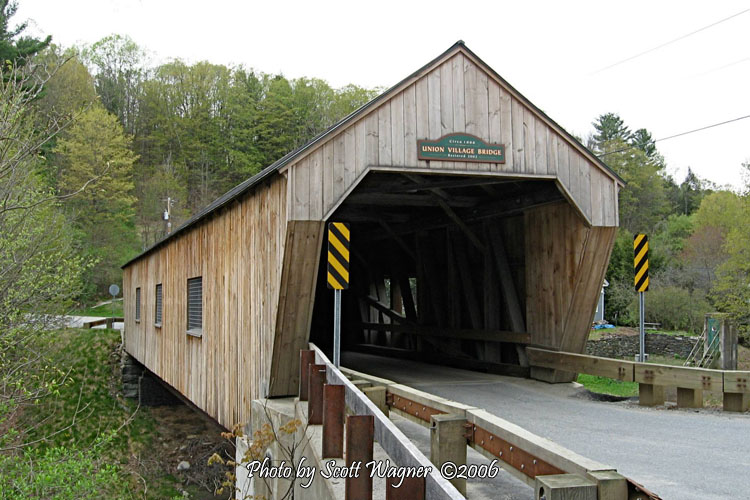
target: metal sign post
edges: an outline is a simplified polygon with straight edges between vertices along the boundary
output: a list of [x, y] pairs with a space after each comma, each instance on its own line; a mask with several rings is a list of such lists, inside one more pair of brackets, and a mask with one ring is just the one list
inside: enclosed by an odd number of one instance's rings
[[341, 332], [341, 289], [334, 289], [334, 337], [333, 341], [334, 345], [333, 352], [333, 360], [334, 366], [339, 367], [340, 365], [340, 354]]
[[111, 303], [112, 307], [112, 320], [114, 326], [115, 310], [115, 299], [121, 290], [117, 284], [112, 284], [109, 288], [109, 292], [112, 297]]
[[644, 292], [639, 292], [639, 342], [640, 340], [639, 361], [641, 362], [645, 362], [645, 327], [644, 323], [645, 309], [645, 302], [644, 298], [645, 296]]
[[349, 270], [350, 228], [348, 223], [332, 222], [328, 226], [328, 253], [327, 284], [329, 288], [334, 290], [334, 328], [333, 351], [333, 362], [336, 367], [340, 367], [341, 321], [341, 290], [349, 288]]
[[634, 265], [635, 275], [634, 282], [635, 288], [639, 293], [639, 331], [640, 347], [638, 361], [642, 362], [646, 362], [645, 343], [645, 293], [648, 289], [649, 284], [648, 267], [648, 237], [644, 234], [636, 234], [634, 237]]

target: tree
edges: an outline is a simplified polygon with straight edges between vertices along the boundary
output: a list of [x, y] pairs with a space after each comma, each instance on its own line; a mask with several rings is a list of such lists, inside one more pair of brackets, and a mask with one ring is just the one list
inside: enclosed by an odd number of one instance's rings
[[147, 76], [147, 72], [144, 66], [146, 54], [129, 36], [114, 34], [102, 39], [90, 46], [85, 48], [82, 53], [83, 57], [91, 66], [93, 71], [97, 94], [106, 110], [118, 117], [126, 132], [132, 135], [136, 133], [138, 110], [138, 105], [142, 89], [142, 85]]
[[657, 223], [663, 219], [668, 213], [669, 208], [664, 187], [663, 167], [658, 163], [650, 160], [644, 152], [636, 148], [628, 148], [626, 144], [618, 140], [602, 144], [603, 148], [613, 152], [604, 158], [607, 164], [624, 179], [626, 183], [625, 187], [621, 189], [619, 197], [620, 217], [620, 227], [628, 230], [632, 233], [644, 232], [649, 233], [653, 231]]
[[666, 187], [669, 201], [672, 206], [672, 212], [689, 215], [695, 212], [699, 207], [704, 196], [712, 192], [709, 183], [701, 179], [688, 166], [688, 171], [684, 180], [679, 186], [670, 178]]
[[[10, 18], [15, 15], [18, 7], [17, 2], [9, 0], [0, 0], [0, 62], [5, 65], [9, 63], [11, 67], [18, 68], [26, 65], [32, 57], [47, 47], [51, 42], [51, 35], [42, 40], [33, 37], [25, 36], [21, 36], [29, 24], [24, 22], [13, 28], [9, 28]], [[3, 75], [7, 77], [9, 75], [7, 68]]]
[[648, 157], [653, 159], [657, 153], [655, 144], [651, 134], [647, 129], [642, 128], [635, 131], [630, 138], [630, 144], [644, 152]]
[[60, 188], [63, 193], [71, 192], [81, 185], [86, 185], [84, 190], [68, 201], [67, 206], [71, 219], [79, 232], [79, 239], [83, 252], [99, 261], [87, 275], [91, 290], [103, 295], [108, 285], [120, 279], [120, 265], [138, 250], [134, 224], [133, 167], [136, 157], [130, 150], [130, 140], [123, 131], [116, 117], [98, 105], [86, 111], [61, 137], [55, 150], [61, 162]]
[[[747, 221], [750, 216], [750, 178], [746, 178], [745, 192], [740, 195], [727, 191], [718, 191], [710, 194], [703, 199], [699, 208], [695, 215], [696, 225], [706, 231], [714, 232], [713, 237], [706, 237], [709, 246], [699, 254], [706, 258], [708, 271], [715, 273], [715, 279], [712, 283], [710, 296], [719, 311], [729, 313], [733, 321], [739, 326], [740, 340], [745, 346], [750, 345], [750, 230]], [[750, 171], [750, 164], [743, 164], [744, 172]], [[717, 245], [721, 246], [721, 250], [715, 250]]]
[[616, 141], [623, 142], [629, 141], [631, 137], [631, 133], [629, 129], [618, 115], [614, 113], [605, 113], [597, 118], [592, 124], [595, 130], [595, 133], [592, 138], [594, 142], [594, 148], [599, 152], [605, 151], [605, 144], [610, 144]]
[[62, 197], [49, 188], [41, 178], [42, 160], [38, 153], [43, 145], [58, 133], [62, 124], [54, 120], [42, 120], [34, 116], [34, 106], [42, 92], [46, 79], [42, 78], [45, 68], [36, 66], [35, 61], [26, 61], [23, 66], [0, 66], [0, 127], [3, 139], [0, 149], [0, 442], [24, 441], [13, 424], [23, 407], [51, 394], [60, 383], [59, 374], [52, 368], [43, 365], [45, 353], [40, 348], [39, 342], [48, 332], [57, 315], [63, 313], [80, 293], [83, 273], [88, 265], [79, 255], [72, 240], [70, 227], [61, 209]]

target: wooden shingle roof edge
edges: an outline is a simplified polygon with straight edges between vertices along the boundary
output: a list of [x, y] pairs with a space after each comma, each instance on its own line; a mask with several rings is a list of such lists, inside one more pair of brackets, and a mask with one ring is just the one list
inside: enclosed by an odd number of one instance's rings
[[591, 151], [519, 92], [465, 45], [464, 41], [459, 40], [444, 52], [398, 83], [348, 115], [344, 118], [316, 136], [302, 146], [288, 153], [258, 173], [234, 187], [205, 207], [173, 231], [122, 265], [123, 269], [154, 251], [169, 241], [210, 216], [222, 207], [237, 199], [283, 168], [313, 149], [319, 143], [355, 119], [368, 112], [434, 67], [458, 51], [462, 51], [477, 62], [486, 71], [516, 97], [565, 138], [585, 156], [623, 186], [625, 181]]

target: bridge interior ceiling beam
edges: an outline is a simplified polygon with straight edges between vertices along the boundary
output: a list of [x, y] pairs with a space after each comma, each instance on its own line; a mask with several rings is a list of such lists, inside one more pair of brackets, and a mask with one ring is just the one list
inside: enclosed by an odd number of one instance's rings
[[[525, 360], [519, 358], [518, 346], [529, 343], [531, 337], [525, 331], [525, 211], [544, 205], [566, 201], [552, 180], [489, 179], [478, 177], [384, 173], [371, 173], [342, 203], [330, 220], [352, 223], [352, 244], [351, 287], [344, 294], [342, 315], [343, 329], [343, 348], [452, 364], [477, 367], [505, 373], [523, 373]], [[321, 259], [311, 333], [312, 341], [324, 346], [330, 343], [331, 319], [332, 299], [322, 274], [325, 265]]]

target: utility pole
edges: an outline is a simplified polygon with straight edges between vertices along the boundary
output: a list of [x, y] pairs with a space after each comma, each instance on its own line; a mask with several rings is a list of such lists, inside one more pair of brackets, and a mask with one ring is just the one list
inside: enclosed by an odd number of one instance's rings
[[173, 204], [177, 201], [171, 198], [172, 197], [167, 197], [166, 202], [166, 209], [163, 213], [163, 219], [166, 223], [166, 230], [167, 234], [171, 234], [172, 225], [171, 220], [171, 208]]

